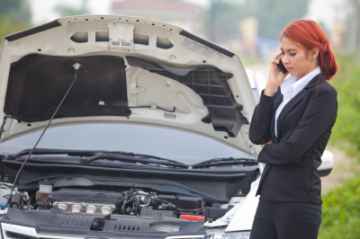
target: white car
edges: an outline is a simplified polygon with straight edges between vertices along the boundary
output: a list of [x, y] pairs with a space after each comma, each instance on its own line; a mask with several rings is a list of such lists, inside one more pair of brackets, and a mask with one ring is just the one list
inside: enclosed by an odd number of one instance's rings
[[234, 53], [175, 26], [135, 17], [105, 16], [77, 16], [61, 18], [47, 24], [5, 37], [0, 56], [0, 103], [2, 122], [0, 130], [0, 182], [1, 234], [3, 239], [42, 238], [180, 238], [248, 238], [258, 200], [255, 193], [262, 166], [255, 160], [259, 149], [248, 140], [249, 123], [256, 101], [240, 59]]

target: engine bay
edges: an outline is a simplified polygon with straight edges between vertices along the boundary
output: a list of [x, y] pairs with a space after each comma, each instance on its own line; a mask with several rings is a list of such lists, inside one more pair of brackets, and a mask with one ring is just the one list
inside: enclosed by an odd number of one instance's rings
[[[48, 238], [48, 235], [63, 234], [93, 235], [100, 232], [111, 237], [113, 234], [125, 236], [136, 234], [147, 236], [154, 233], [163, 238], [163, 234], [180, 235], [203, 235], [207, 222], [213, 222], [225, 215], [232, 207], [244, 200], [250, 189], [250, 185], [258, 176], [258, 165], [252, 161], [246, 160], [236, 162], [230, 161], [236, 165], [212, 168], [213, 163], [223, 165], [222, 161], [211, 161], [209, 165], [200, 163], [198, 168], [166, 167], [166, 168], [143, 165], [137, 166], [115, 167], [113, 162], [104, 161], [97, 163], [85, 161], [92, 152], [61, 152], [60, 156], [47, 155], [42, 157], [37, 155], [31, 157], [21, 178], [14, 189], [10, 182], [14, 182], [16, 173], [24, 157], [20, 156], [14, 159], [11, 155], [1, 160], [3, 172], [0, 176], [0, 221], [5, 239], [23, 239], [24, 235], [34, 238]], [[139, 159], [131, 155], [133, 160]]]
[[92, 215], [102, 217], [114, 215], [122, 215], [159, 218], [168, 218], [186, 221], [192, 221], [201, 222], [214, 220], [225, 214], [232, 206], [227, 204], [210, 203], [200, 197], [194, 196], [164, 194], [139, 188], [130, 188], [120, 191], [115, 191], [95, 190], [80, 188], [62, 188], [54, 190], [51, 184], [40, 184], [38, 190], [34, 192], [20, 191], [16, 190], [7, 206], [6, 203], [9, 197], [10, 189], [10, 185], [4, 184], [1, 199], [3, 210], [7, 207], [25, 210], [53, 210], [67, 214]]

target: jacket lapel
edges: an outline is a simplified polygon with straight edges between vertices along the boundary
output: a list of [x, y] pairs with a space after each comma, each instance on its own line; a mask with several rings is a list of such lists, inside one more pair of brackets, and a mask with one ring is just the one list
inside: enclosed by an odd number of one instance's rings
[[278, 133], [280, 132], [281, 126], [280, 126], [283, 121], [286, 117], [286, 115], [290, 113], [296, 106], [298, 104], [305, 98], [304, 96], [308, 93], [308, 89], [309, 89], [315, 86], [320, 83], [325, 79], [323, 75], [321, 74], [319, 74], [312, 80], [294, 97], [286, 104], [280, 113], [279, 117], [278, 118], [277, 125], [278, 129]]
[[271, 127], [270, 131], [271, 133], [272, 141], [274, 142], [276, 141], [275, 130], [274, 132], [275, 120], [275, 114], [276, 110], [281, 103], [283, 99], [283, 96], [280, 90], [279, 89], [276, 95], [275, 95], [273, 108], [273, 112], [274, 112], [272, 116]]
[[280, 90], [276, 93], [276, 95], [274, 99], [274, 110], [276, 110], [281, 103], [283, 99], [283, 96]]

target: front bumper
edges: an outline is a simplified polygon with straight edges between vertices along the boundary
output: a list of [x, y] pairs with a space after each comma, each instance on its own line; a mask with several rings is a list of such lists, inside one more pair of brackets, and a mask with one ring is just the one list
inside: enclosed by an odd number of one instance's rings
[[[100, 218], [95, 215], [75, 214], [64, 213], [58, 210], [29, 210], [11, 209], [0, 221], [2, 239], [96, 239], [98, 238], [105, 239], [109, 238], [134, 239], [201, 239], [206, 238], [202, 223], [187, 222], [172, 218], [159, 218], [118, 215], [106, 218]], [[103, 223], [103, 227], [94, 227], [94, 223], [99, 223]]]

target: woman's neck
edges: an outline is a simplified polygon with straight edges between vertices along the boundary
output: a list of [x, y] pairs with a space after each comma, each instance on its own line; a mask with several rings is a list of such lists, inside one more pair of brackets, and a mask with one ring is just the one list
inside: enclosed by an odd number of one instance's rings
[[305, 71], [305, 72], [300, 75], [295, 75], [296, 79], [298, 80], [302, 78], [306, 75], [313, 71], [318, 67], [319, 67], [318, 65], [314, 65], [314, 66], [309, 67], [309, 69]]

